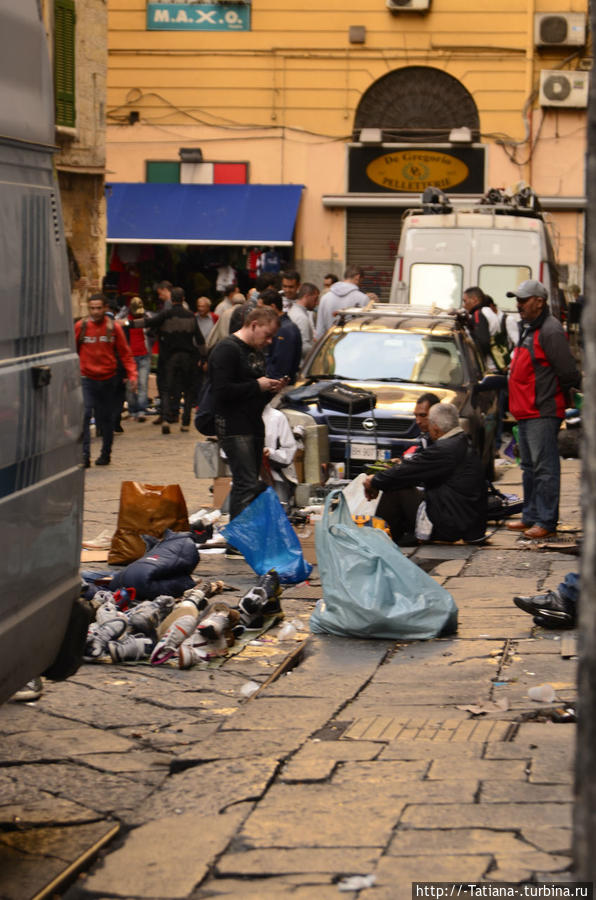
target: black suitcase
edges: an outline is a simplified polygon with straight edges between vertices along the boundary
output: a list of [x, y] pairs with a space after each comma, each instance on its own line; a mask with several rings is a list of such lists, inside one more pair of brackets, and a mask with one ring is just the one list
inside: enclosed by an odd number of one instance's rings
[[336, 382], [320, 391], [319, 398], [321, 405], [330, 410], [355, 415], [374, 410], [377, 399], [375, 394], [371, 391], [359, 388], [351, 387]]

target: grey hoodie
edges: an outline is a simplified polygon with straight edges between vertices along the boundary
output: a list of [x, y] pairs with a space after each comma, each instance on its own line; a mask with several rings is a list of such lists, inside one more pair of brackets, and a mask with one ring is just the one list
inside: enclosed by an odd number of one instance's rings
[[315, 336], [318, 340], [336, 321], [335, 311], [350, 307], [362, 307], [368, 305], [370, 298], [365, 293], [361, 292], [355, 283], [343, 281], [338, 281], [332, 285], [329, 291], [322, 296], [318, 306]]

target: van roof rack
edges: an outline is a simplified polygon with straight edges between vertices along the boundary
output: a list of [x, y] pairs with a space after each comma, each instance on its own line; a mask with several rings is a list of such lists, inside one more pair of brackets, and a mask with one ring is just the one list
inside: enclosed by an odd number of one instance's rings
[[347, 316], [367, 316], [380, 317], [390, 315], [406, 315], [410, 317], [442, 317], [454, 319], [454, 315], [441, 308], [430, 306], [422, 306], [406, 304], [393, 304], [381, 302], [372, 302], [364, 307], [352, 307], [339, 310], [336, 314], [337, 318], [343, 320]]
[[497, 215], [509, 215], [533, 218], [543, 218], [542, 211], [538, 197], [530, 186], [522, 182], [513, 189], [497, 188], [489, 188], [479, 200], [474, 202], [470, 201], [469, 205], [454, 206], [452, 199], [448, 198], [441, 189], [431, 186], [425, 189], [421, 197], [421, 206], [417, 208], [406, 210], [405, 215], [416, 214], [430, 215], [435, 214], [445, 214], [456, 212], [493, 213]]

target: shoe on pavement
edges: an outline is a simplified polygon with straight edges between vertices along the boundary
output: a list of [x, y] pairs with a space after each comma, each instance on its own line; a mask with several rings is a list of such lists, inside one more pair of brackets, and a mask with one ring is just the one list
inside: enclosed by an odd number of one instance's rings
[[136, 417], [136, 421], [140, 423], [144, 422], [146, 421], [146, 417], [144, 415], [140, 415]]
[[553, 537], [556, 535], [556, 531], [537, 525], [532, 526], [523, 532], [525, 538], [534, 540], [538, 540]]
[[[514, 596], [513, 601], [518, 608], [531, 615], [548, 621], [547, 627], [572, 627], [576, 621], [576, 605], [562, 597], [556, 589], [547, 593], [526, 597]], [[544, 624], [543, 620], [536, 624]]]
[[208, 661], [208, 654], [204, 649], [194, 646], [188, 642], [184, 642], [178, 649], [177, 654], [179, 667], [182, 669], [187, 669], [201, 662]]
[[121, 619], [128, 624], [127, 615], [118, 608], [113, 595], [109, 595], [109, 597], [97, 608], [95, 616], [96, 623], [99, 625], [103, 625], [116, 619]]
[[104, 528], [94, 539], [87, 541], [83, 541], [82, 544], [83, 549], [98, 550], [106, 550], [111, 548], [112, 532]]
[[149, 657], [155, 644], [154, 640], [144, 634], [127, 634], [122, 640], [110, 641], [107, 646], [108, 651], [113, 662], [116, 664], [124, 662], [134, 662]]
[[198, 609], [196, 614], [186, 614], [174, 621], [168, 630], [154, 647], [150, 661], [152, 665], [159, 665], [171, 659], [175, 654], [180, 645], [184, 641], [192, 635], [196, 629], [200, 616]]
[[88, 455], [83, 457], [83, 467], [85, 468], [89, 468], [91, 464], [90, 459]]
[[94, 623], [89, 627], [83, 659], [86, 661], [93, 661], [106, 654], [108, 643], [111, 641], [117, 640], [125, 633], [127, 626], [127, 620], [120, 618], [115, 618], [101, 624]]
[[110, 456], [106, 456], [102, 454], [99, 458], [95, 460], [95, 465], [98, 466], [106, 466], [110, 464]]
[[40, 677], [37, 677], [32, 679], [22, 688], [12, 695], [11, 700], [18, 702], [30, 702], [38, 700], [41, 696], [43, 689], [42, 681]]
[[189, 426], [185, 425], [182, 425], [180, 429], [181, 432], [189, 432]]
[[124, 430], [120, 424], [116, 424], [118, 425], [115, 425], [113, 430], [115, 434], [119, 434], [124, 433]]
[[527, 530], [531, 527], [529, 523], [526, 523], [521, 520], [517, 520], [506, 523], [506, 529], [510, 531], [518, 531], [523, 532]]
[[161, 428], [162, 435], [166, 435], [170, 434], [170, 428], [168, 424], [163, 424]]
[[153, 421], [152, 425], [161, 425], [163, 422], [163, 417], [161, 416], [157, 416]]

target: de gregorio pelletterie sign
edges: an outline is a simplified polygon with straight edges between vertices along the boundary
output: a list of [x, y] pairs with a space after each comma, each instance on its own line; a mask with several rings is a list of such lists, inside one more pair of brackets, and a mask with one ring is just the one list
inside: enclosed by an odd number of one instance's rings
[[420, 193], [430, 185], [450, 193], [485, 193], [485, 147], [430, 147], [420, 146], [402, 147], [349, 147], [348, 192], [387, 193]]

